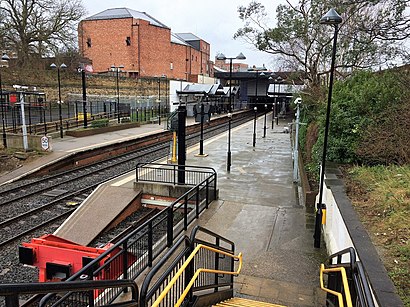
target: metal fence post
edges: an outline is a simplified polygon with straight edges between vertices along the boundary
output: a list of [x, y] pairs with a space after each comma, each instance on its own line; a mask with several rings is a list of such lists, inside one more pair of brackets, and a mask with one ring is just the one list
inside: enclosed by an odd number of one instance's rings
[[171, 247], [173, 243], [173, 209], [170, 205], [170, 207], [168, 207], [167, 218], [167, 247]]

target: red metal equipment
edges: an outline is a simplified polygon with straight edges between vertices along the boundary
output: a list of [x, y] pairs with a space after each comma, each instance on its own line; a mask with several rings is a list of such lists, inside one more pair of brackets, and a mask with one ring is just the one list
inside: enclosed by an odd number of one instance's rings
[[[35, 266], [39, 268], [39, 282], [54, 281], [61, 281], [66, 279], [81, 269], [112, 246], [113, 244], [109, 243], [102, 248], [98, 248], [83, 246], [78, 244], [54, 235], [48, 234], [38, 238], [33, 238], [30, 243], [23, 243], [19, 248], [19, 262], [25, 264]], [[108, 259], [112, 257], [121, 250], [118, 248], [104, 258], [100, 262], [100, 266]], [[119, 276], [110, 276], [116, 273], [111, 273], [109, 269], [106, 274], [104, 274], [102, 279], [115, 279]], [[135, 255], [128, 255], [128, 265], [136, 261]], [[114, 272], [117, 270], [111, 270]]]

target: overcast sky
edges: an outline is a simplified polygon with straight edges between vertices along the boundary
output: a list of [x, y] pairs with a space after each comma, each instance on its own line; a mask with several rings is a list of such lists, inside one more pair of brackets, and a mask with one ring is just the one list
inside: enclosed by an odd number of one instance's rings
[[[250, 45], [241, 40], [234, 40], [233, 36], [237, 29], [243, 26], [243, 22], [239, 19], [237, 9], [240, 5], [247, 6], [252, 0], [150, 0], [136, 0], [132, 1], [126, 0], [82, 0], [88, 12], [87, 17], [95, 14], [110, 8], [119, 8], [123, 7], [132, 9], [138, 11], [145, 12], [171, 28], [171, 31], [176, 33], [191, 32], [206, 41], [211, 45], [211, 60], [213, 60], [215, 55], [220, 52], [224, 53], [228, 57], [235, 57], [241, 52], [248, 58], [244, 61], [249, 65], [264, 66], [271, 69], [277, 68], [272, 58], [269, 54], [263, 52], [257, 51]], [[271, 26], [275, 25], [276, 11], [277, 4], [284, 3], [284, 0], [258, 0], [265, 6]]]

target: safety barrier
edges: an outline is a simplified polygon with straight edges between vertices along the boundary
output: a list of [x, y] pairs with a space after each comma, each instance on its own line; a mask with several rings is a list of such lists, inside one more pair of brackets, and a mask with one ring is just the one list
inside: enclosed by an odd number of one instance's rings
[[[327, 268], [322, 263], [320, 270], [320, 280], [321, 288], [328, 293], [326, 298], [327, 304], [331, 304], [331, 306], [349, 306], [347, 307], [353, 306], [374, 307], [375, 305], [373, 296], [362, 263], [356, 260], [356, 252], [354, 248], [350, 247], [332, 255], [329, 258]], [[328, 278], [327, 287], [324, 286], [324, 273], [328, 274]], [[347, 256], [349, 256], [349, 263], [342, 260]]]
[[[233, 296], [233, 276], [238, 275], [241, 270], [242, 264], [242, 255], [234, 256], [235, 248], [234, 243], [204, 228], [198, 226], [191, 232], [191, 239], [186, 236], [180, 238], [153, 269], [149, 273], [142, 284], [140, 298], [140, 307], [151, 306], [179, 306], [183, 303], [188, 306], [202, 298], [206, 297], [208, 305]], [[198, 232], [208, 235], [216, 241], [214, 242], [205, 241], [195, 238]], [[240, 261], [237, 270], [234, 270], [234, 261]], [[154, 279], [161, 271], [161, 275], [158, 279]], [[164, 272], [162, 272], [165, 265], [167, 265]], [[227, 244], [226, 248], [223, 244]]]
[[[110, 289], [131, 290], [131, 298], [116, 306], [135, 306], [138, 301], [138, 288], [133, 280], [81, 280], [83, 281], [64, 282], [36, 283], [4, 284], [0, 287], [0, 297], [4, 297], [4, 302], [6, 307], [12, 307], [19, 306], [19, 300], [23, 295], [36, 294], [33, 298], [26, 302], [23, 306], [37, 306], [44, 294], [55, 293], [65, 291], [69, 291], [70, 295], [70, 301], [66, 301], [65, 306], [94, 306], [93, 295], [93, 291], [106, 291]], [[107, 296], [101, 296], [101, 300], [98, 302], [98, 306], [109, 306], [109, 300]], [[56, 306], [61, 305], [57, 298], [54, 302], [49, 302], [48, 306]]]
[[208, 179], [209, 181], [213, 182], [215, 192], [216, 191], [217, 175], [216, 170], [210, 167], [187, 166], [153, 163], [138, 163], [136, 166], [136, 182], [151, 182], [166, 183], [176, 185], [178, 182], [179, 174], [182, 172], [185, 178], [183, 185], [188, 186], [196, 186]]
[[[147, 267], [151, 267], [154, 261], [167, 247], [171, 247], [175, 239], [185, 230], [187, 230], [189, 224], [197, 218], [201, 212], [207, 208], [213, 198], [210, 194], [211, 189], [209, 185], [214, 188], [216, 184], [216, 174], [205, 170], [208, 176], [202, 181], [190, 189], [168, 207], [164, 209], [120, 240], [105, 252], [98, 257], [92, 260], [79, 271], [66, 280], [71, 281], [86, 279], [93, 280], [116, 279], [136, 279]], [[67, 301], [71, 300], [71, 292], [63, 293], [56, 306], [65, 306]], [[112, 289], [109, 294], [105, 294], [112, 302], [124, 291], [121, 289]], [[55, 299], [55, 295], [45, 295], [40, 305], [46, 306], [48, 302]], [[95, 302], [99, 299], [100, 293], [94, 292], [89, 295], [94, 295]], [[190, 207], [194, 206], [194, 209], [189, 210], [188, 203]], [[144, 166], [149, 168], [149, 163]]]

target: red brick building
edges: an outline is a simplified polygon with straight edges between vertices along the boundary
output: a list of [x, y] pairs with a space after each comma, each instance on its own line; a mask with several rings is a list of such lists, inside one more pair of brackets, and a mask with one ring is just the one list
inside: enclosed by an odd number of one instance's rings
[[110, 71], [112, 66], [124, 66], [121, 70], [126, 72], [131, 77], [151, 77], [164, 75], [173, 79], [196, 80], [198, 75], [213, 76], [213, 64], [210, 60], [210, 44], [190, 33], [172, 33], [171, 29], [146, 13], [124, 8], [115, 8], [106, 10], [81, 21], [78, 28], [80, 52], [82, 56], [91, 60], [94, 72], [99, 73]]

